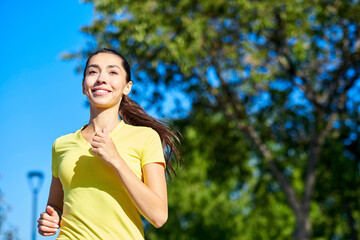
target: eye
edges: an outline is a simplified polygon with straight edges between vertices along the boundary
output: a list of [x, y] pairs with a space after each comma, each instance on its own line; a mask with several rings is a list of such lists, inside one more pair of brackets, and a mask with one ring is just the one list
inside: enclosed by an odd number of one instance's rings
[[89, 70], [88, 73], [88, 75], [93, 75], [98, 73], [94, 70]]
[[110, 71], [110, 74], [112, 75], [116, 75], [119, 74], [115, 71]]

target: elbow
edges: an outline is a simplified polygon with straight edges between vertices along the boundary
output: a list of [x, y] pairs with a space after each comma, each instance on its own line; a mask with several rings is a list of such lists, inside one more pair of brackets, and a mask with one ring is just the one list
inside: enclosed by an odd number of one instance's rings
[[155, 219], [153, 221], [152, 225], [156, 228], [161, 228], [166, 222], [168, 218], [168, 216], [167, 212], [163, 214], [162, 214]]

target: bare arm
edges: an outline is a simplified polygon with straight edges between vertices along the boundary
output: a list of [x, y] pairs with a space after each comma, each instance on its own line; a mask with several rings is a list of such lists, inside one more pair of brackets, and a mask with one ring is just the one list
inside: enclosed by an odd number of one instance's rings
[[63, 209], [63, 200], [64, 194], [62, 186], [60, 179], [53, 176], [52, 175], [52, 180], [50, 188], [49, 196], [47, 205], [48, 205], [54, 208], [60, 217], [61, 217]]
[[144, 183], [139, 180], [138, 178], [126, 164], [122, 159], [119, 159], [113, 168], [123, 183], [137, 209], [151, 224], [158, 228], [162, 226], [167, 220], [168, 216], [167, 197], [167, 193], [165, 175], [165, 170], [163, 165], [158, 163], [150, 163], [144, 166], [143, 170], [144, 174]]
[[63, 204], [63, 191], [61, 182], [58, 178], [52, 177], [48, 202], [45, 212], [41, 213], [38, 222], [38, 230], [41, 235], [46, 236], [50, 236], [55, 234], [59, 228], [60, 220], [62, 214]]

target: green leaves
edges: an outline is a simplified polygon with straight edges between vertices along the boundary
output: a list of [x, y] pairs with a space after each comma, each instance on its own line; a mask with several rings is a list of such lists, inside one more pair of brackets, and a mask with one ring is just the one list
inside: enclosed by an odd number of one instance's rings
[[[180, 177], [169, 185], [169, 209], [173, 214], [164, 230], [148, 233], [154, 239], [197, 239], [290, 239], [292, 230], [311, 225], [308, 220], [312, 220], [314, 228], [295, 232], [294, 239], [307, 239], [310, 235], [324, 239], [354, 237], [359, 229], [357, 198], [359, 193], [350, 189], [351, 182], [359, 182], [359, 163], [345, 155], [357, 156], [359, 146], [345, 145], [356, 132], [341, 124], [341, 129], [334, 129], [334, 124], [342, 119], [358, 119], [357, 110], [348, 108], [360, 100], [349, 95], [347, 91], [355, 90], [357, 80], [360, 76], [360, 55], [359, 51], [360, 27], [359, 1], [291, 0], [257, 1], [234, 0], [208, 1], [204, 0], [194, 1], [126, 1], [108, 0], [104, 1], [93, 1], [97, 16], [91, 26], [84, 27], [82, 31], [92, 37], [97, 47], [112, 47], [120, 51], [133, 65], [133, 77], [142, 85], [137, 89], [142, 101], [161, 108], [168, 89], [188, 97], [192, 105], [191, 114], [181, 124], [185, 138], [185, 168], [179, 172]], [[82, 59], [94, 49], [89, 49], [65, 57]], [[341, 223], [342, 216], [348, 216], [348, 225]], [[329, 161], [335, 166], [328, 169]], [[343, 189], [344, 195], [338, 190]]]

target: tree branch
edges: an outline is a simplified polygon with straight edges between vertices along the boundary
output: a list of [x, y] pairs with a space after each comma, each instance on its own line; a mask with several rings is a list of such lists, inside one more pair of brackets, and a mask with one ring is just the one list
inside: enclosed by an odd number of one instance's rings
[[225, 108], [225, 114], [231, 119], [235, 121], [238, 129], [239, 129], [247, 135], [254, 144], [256, 148], [264, 159], [270, 170], [278, 181], [280, 185], [283, 189], [287, 200], [294, 211], [297, 215], [301, 211], [300, 206], [300, 202], [297, 197], [294, 189], [291, 185], [289, 181], [284, 174], [277, 166], [272, 154], [267, 147], [261, 140], [252, 125], [244, 125], [240, 120], [240, 118], [245, 116], [245, 111], [242, 107], [239, 100], [232, 92], [226, 80], [222, 76], [220, 67], [213, 57], [212, 62], [222, 87], [226, 94], [229, 101], [228, 103], [224, 103], [224, 106], [230, 102], [231, 105], [235, 111], [235, 114], [231, 113], [228, 108]]
[[283, 53], [283, 59], [280, 55], [278, 58], [278, 61], [280, 65], [280, 67], [284, 69], [288, 74], [290, 82], [304, 93], [308, 101], [316, 107], [316, 108], [321, 106], [320, 105], [317, 101], [315, 96], [313, 92], [308, 88], [306, 84], [302, 85], [295, 82], [295, 78], [297, 77], [301, 79], [305, 82], [308, 82], [303, 75], [303, 77], [298, 76], [297, 71], [298, 73], [298, 70], [295, 64], [284, 50]]
[[234, 95], [231, 90], [228, 84], [228, 83], [222, 76], [220, 67], [218, 63], [214, 58], [214, 56], [213, 56], [211, 61], [215, 69], [216, 74], [221, 84], [221, 88], [225, 90], [223, 91], [227, 94], [226, 95], [232, 106], [239, 116], [239, 117], [244, 116], [245, 112], [244, 110], [239, 103], [240, 101], [237, 96]]
[[296, 195], [296, 193], [294, 189], [289, 182], [289, 181], [285, 176], [283, 172], [279, 169], [276, 163], [272, 154], [258, 136], [254, 128], [250, 125], [243, 125], [238, 119], [237, 123], [237, 127], [245, 133], [251, 140], [264, 159], [272, 173], [273, 173], [275, 177], [278, 181], [280, 185], [283, 189], [287, 200], [289, 204], [294, 211], [295, 214], [297, 214], [301, 211], [300, 206], [300, 202]]
[[358, 234], [356, 228], [356, 222], [353, 216], [349, 203], [347, 199], [344, 195], [344, 193], [342, 190], [341, 193], [340, 193], [343, 199], [345, 210], [351, 231], [351, 236], [353, 240], [358, 240]]
[[[325, 128], [319, 132], [320, 131], [315, 131], [312, 137], [307, 165], [306, 178], [304, 195], [303, 204], [307, 212], [309, 210], [311, 197], [313, 192], [316, 181], [316, 177], [315, 172], [316, 165], [320, 157], [320, 153], [322, 149], [323, 144], [327, 135], [333, 127], [333, 124], [338, 115], [337, 112], [333, 112], [330, 116], [328, 120]], [[322, 121], [322, 114], [319, 115], [319, 121]]]

